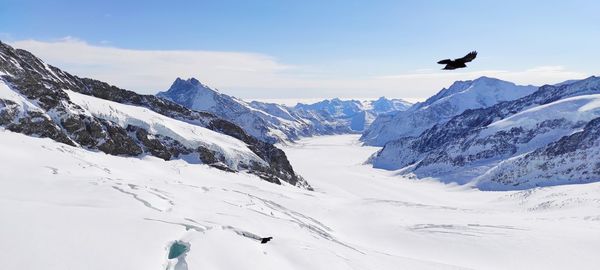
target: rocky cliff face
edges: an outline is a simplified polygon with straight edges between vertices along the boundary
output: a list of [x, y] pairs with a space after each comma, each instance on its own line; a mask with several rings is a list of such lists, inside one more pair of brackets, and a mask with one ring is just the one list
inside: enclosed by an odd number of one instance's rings
[[541, 186], [546, 186], [562, 184], [576, 184], [600, 181], [600, 118], [596, 118], [584, 126], [583, 130], [564, 137], [553, 143], [517, 157], [503, 162], [475, 180], [480, 189], [491, 190], [524, 189]]
[[[194, 111], [172, 102], [150, 95], [141, 95], [96, 80], [77, 77], [45, 63], [27, 51], [16, 49], [0, 42], [0, 125], [8, 130], [34, 136], [49, 138], [69, 145], [98, 150], [112, 155], [137, 156], [144, 154], [152, 155], [167, 160], [192, 155], [201, 162], [217, 168], [232, 171], [247, 171], [258, 175], [265, 180], [279, 184], [283, 181], [293, 185], [307, 188], [311, 188], [301, 177], [295, 174], [284, 152], [272, 145], [250, 136], [238, 126], [209, 113]], [[106, 112], [93, 112], [73, 102], [69, 95], [69, 90], [98, 99], [89, 102], [99, 103], [112, 101], [124, 106], [122, 110], [141, 107], [167, 118], [166, 122], [185, 122], [191, 129], [204, 129], [213, 136], [213, 141], [203, 141], [199, 138], [193, 138], [195, 144], [185, 143], [186, 139], [172, 137], [164, 134], [164, 127], [137, 119], [134, 114], [135, 121], [118, 121], [109, 117], [113, 112], [109, 105]], [[233, 149], [232, 145], [242, 145], [241, 149]], [[218, 141], [232, 142], [230, 144], [222, 144]]]

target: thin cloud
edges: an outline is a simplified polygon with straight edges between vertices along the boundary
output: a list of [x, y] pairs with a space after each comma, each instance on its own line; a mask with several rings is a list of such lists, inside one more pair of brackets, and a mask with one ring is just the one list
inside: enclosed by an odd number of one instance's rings
[[98, 79], [134, 91], [151, 94], [167, 89], [175, 78], [195, 77], [207, 84], [222, 90], [227, 94], [250, 99], [309, 99], [338, 97], [343, 98], [369, 98], [382, 96], [415, 100], [421, 100], [430, 96], [455, 81], [474, 79], [481, 76], [493, 77], [521, 84], [541, 85], [560, 82], [571, 79], [580, 79], [591, 75], [584, 72], [573, 71], [559, 65], [538, 66], [519, 71], [500, 70], [462, 71], [445, 72], [429, 69], [419, 69], [409, 73], [392, 75], [353, 77], [317, 71], [323, 69], [286, 64], [269, 55], [255, 53], [190, 50], [139, 50], [118, 48], [106, 45], [93, 45], [73, 37], [68, 37], [53, 41], [22, 40], [10, 43], [15, 47], [29, 50], [51, 64], [80, 76]]
[[249, 87], [260, 87], [265, 84], [264, 78], [274, 77], [276, 73], [294, 68], [280, 63], [273, 58], [267, 55], [252, 53], [210, 51], [160, 50], [139, 50], [125, 49], [107, 46], [98, 46], [89, 44], [84, 41], [71, 37], [66, 37], [59, 40], [48, 42], [33, 40], [23, 40], [10, 43], [15, 47], [28, 50], [37, 55], [47, 62], [80, 76], [91, 77], [143, 93], [154, 93], [158, 90], [166, 89], [176, 77], [197, 77], [207, 83], [221, 87], [235, 87], [241, 85]]

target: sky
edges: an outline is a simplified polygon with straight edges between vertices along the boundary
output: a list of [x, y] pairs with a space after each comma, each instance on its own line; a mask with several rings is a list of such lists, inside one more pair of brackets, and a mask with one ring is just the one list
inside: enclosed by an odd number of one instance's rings
[[[600, 1], [435, 1], [368, 1], [346, 0], [310, 1], [263, 0], [247, 1], [123, 1], [65, 1], [0, 0], [0, 39], [14, 47], [29, 50], [48, 63], [79, 76], [95, 78], [134, 91], [151, 94], [167, 89], [177, 77], [185, 78], [194, 77], [224, 93], [247, 99], [272, 100], [332, 98], [372, 98], [382, 96], [420, 100], [428, 97], [455, 81], [472, 79], [485, 75], [524, 84], [543, 85], [600, 74], [600, 64], [597, 47], [600, 42]], [[436, 62], [441, 59], [462, 57], [471, 50], [478, 50], [479, 56], [464, 69], [444, 72]]]

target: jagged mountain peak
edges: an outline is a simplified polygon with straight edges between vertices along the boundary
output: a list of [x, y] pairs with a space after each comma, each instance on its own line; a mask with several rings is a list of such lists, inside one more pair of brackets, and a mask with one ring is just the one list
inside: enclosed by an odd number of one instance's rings
[[[436, 102], [438, 102], [456, 94], [464, 94], [472, 92], [476, 94], [486, 94], [492, 92], [506, 92], [510, 95], [510, 88], [516, 87], [517, 85], [513, 83], [499, 79], [485, 76], [482, 76], [473, 80], [457, 81], [448, 87], [441, 90], [435, 95], [427, 99], [425, 102], [417, 104], [415, 108], [419, 108], [430, 105]], [[533, 87], [535, 86], [528, 85], [528, 87]]]
[[362, 109], [362, 103], [356, 100], [343, 100], [339, 98], [333, 98], [331, 99], [327, 99], [314, 103], [310, 104], [298, 103], [295, 107], [296, 109], [311, 110], [322, 110], [332, 114], [348, 113], [355, 112]]
[[504, 80], [492, 77], [484, 76], [480, 76], [480, 77], [470, 80], [461, 80], [454, 82], [459, 84], [461, 83], [470, 84], [484, 84], [503, 83], [513, 83]]
[[562, 87], [569, 88], [587, 88], [596, 87], [600, 86], [600, 77], [596, 76], [591, 76], [581, 80], [576, 80], [566, 84], [562, 85]]
[[559, 87], [567, 85], [580, 85], [578, 86], [586, 85], [591, 86], [598, 85], [600, 82], [600, 77], [593, 75], [583, 79], [576, 79], [563, 81], [563, 82], [552, 85], [551, 86]]
[[380, 96], [382, 97], [371, 99], [373, 100], [368, 100], [365, 102], [369, 102], [373, 104], [383, 102], [389, 102], [397, 104], [404, 104], [408, 107], [412, 106], [414, 103], [401, 98], [395, 98], [383, 96]]
[[392, 100], [385, 97], [386, 96], [382, 96], [380, 97], [373, 101], [373, 102], [377, 103], [378, 102], [383, 102]]
[[334, 98], [326, 99], [317, 102], [311, 103], [302, 103], [302, 102], [295, 105], [296, 108], [305, 108], [309, 107], [314, 108], [323, 108], [326, 106], [341, 106], [347, 104], [360, 104], [360, 102], [356, 100], [343, 100], [337, 97]]
[[595, 94], [600, 86], [600, 78], [595, 76], [591, 76], [585, 79], [568, 81], [555, 85], [545, 85], [541, 87], [523, 102], [545, 104], [559, 99], [578, 95], [589, 94]]
[[[186, 79], [184, 79], [177, 77], [168, 90], [157, 93], [157, 96], [177, 103], [194, 110], [216, 113], [218, 116], [225, 117], [215, 112], [215, 108], [226, 106], [227, 108], [232, 106], [225, 104], [239, 103], [243, 103], [233, 97], [231, 97], [221, 93], [216, 89], [204, 84], [194, 77]], [[240, 105], [245, 106], [245, 103]], [[250, 134], [254, 136], [257, 134]]]
[[172, 84], [168, 91], [181, 90], [187, 90], [204, 91], [208, 90], [209, 91], [219, 92], [217, 88], [213, 88], [203, 83], [197, 79], [193, 77], [187, 79], [183, 79], [179, 77], [172, 83]]

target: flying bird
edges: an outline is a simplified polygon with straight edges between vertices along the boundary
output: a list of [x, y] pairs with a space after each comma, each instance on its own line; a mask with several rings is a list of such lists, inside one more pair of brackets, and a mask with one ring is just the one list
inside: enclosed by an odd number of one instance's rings
[[477, 55], [477, 51], [472, 51], [465, 56], [461, 58], [458, 58], [453, 60], [449, 59], [445, 59], [438, 62], [436, 63], [441, 64], [445, 64], [446, 66], [442, 69], [445, 70], [453, 70], [459, 68], [463, 68], [467, 67], [465, 63], [470, 62], [475, 59]]

